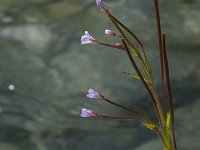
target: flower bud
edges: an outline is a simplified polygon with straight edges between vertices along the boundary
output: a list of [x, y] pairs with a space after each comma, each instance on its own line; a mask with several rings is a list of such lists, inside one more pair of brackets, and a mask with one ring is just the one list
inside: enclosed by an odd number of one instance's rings
[[87, 97], [93, 99], [103, 100], [104, 98], [104, 96], [103, 96], [97, 92], [92, 89], [89, 89], [88, 92]]
[[91, 110], [84, 108], [83, 108], [81, 112], [81, 115], [80, 116], [85, 118], [88, 117], [93, 117], [97, 116], [97, 114]]
[[99, 7], [102, 12], [108, 12], [108, 10], [102, 1], [103, 0], [96, 0], [96, 3], [98, 7]]
[[113, 36], [116, 36], [116, 33], [110, 30], [106, 29], [105, 32], [105, 34]]

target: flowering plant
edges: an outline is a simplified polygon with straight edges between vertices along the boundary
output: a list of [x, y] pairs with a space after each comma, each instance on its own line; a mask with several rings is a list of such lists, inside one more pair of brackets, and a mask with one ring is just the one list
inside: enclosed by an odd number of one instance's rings
[[[114, 102], [108, 99], [104, 96], [98, 92], [91, 89], [89, 89], [87, 96], [89, 98], [98, 100], [105, 101], [122, 109], [124, 109], [133, 113], [133, 116], [112, 116], [99, 114], [89, 109], [83, 108], [81, 113], [81, 117], [109, 118], [112, 119], [129, 119], [138, 120], [142, 122], [147, 128], [155, 132], [158, 136], [163, 144], [165, 150], [177, 150], [175, 134], [174, 123], [174, 112], [172, 100], [171, 88], [167, 56], [166, 51], [166, 37], [164, 33], [162, 33], [160, 22], [160, 18], [158, 0], [154, 0], [154, 5], [156, 17], [157, 28], [159, 48], [160, 58], [161, 75], [162, 83], [162, 96], [160, 99], [154, 83], [153, 73], [150, 65], [143, 45], [139, 38], [128, 28], [115, 17], [111, 14], [109, 10], [104, 3], [100, 0], [96, 0], [96, 4], [100, 9], [111, 21], [118, 31], [118, 33], [113, 32], [112, 30], [106, 29], [104, 34], [119, 38], [119, 42], [115, 44], [110, 44], [99, 41], [90, 35], [88, 31], [85, 31], [85, 34], [81, 38], [81, 45], [90, 44], [98, 44], [106, 46], [115, 48], [127, 53], [128, 58], [133, 68], [136, 72], [136, 74], [126, 73], [129, 76], [140, 80], [144, 86], [152, 101], [157, 117], [157, 123], [153, 122], [150, 117], [144, 114], [133, 109], [120, 104]], [[139, 44], [139, 48], [136, 47], [135, 44]], [[167, 105], [169, 105], [169, 111], [167, 106]]]

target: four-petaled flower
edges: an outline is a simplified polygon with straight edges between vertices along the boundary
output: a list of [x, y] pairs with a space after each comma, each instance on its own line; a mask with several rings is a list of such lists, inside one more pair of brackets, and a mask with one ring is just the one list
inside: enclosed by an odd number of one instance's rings
[[85, 31], [85, 33], [81, 38], [81, 45], [83, 45], [92, 43], [96, 43], [96, 40], [90, 35], [88, 31]]
[[84, 108], [82, 108], [81, 115], [79, 116], [84, 117], [96, 117], [98, 115], [96, 113], [91, 110]]
[[116, 36], [116, 33], [110, 30], [106, 29], [105, 32], [105, 34], [113, 36]]
[[103, 100], [104, 98], [105, 97], [92, 89], [89, 89], [88, 92], [87, 97], [92, 99], [96, 99]]
[[102, 1], [103, 0], [96, 0], [96, 3], [98, 7], [99, 7], [102, 12], [108, 12], [108, 10]]

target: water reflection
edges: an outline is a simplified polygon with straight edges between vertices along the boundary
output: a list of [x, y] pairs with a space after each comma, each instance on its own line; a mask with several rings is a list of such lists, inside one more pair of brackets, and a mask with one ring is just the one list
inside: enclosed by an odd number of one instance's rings
[[[123, 53], [99, 46], [80, 46], [80, 38], [84, 31], [88, 30], [100, 39], [108, 41], [107, 37], [103, 35], [104, 29], [112, 27], [96, 7], [94, 0], [33, 0], [25, 1], [1, 0], [0, 5], [0, 84], [0, 149], [17, 150], [80, 150], [89, 149], [100, 150], [104, 149], [113, 150], [118, 150], [145, 149], [145, 145], [140, 147], [143, 142], [149, 141], [148, 148], [156, 149], [150, 141], [156, 139], [151, 132], [145, 129], [140, 123], [128, 121], [101, 120], [83, 119], [79, 117], [81, 108], [86, 106], [99, 112], [117, 114], [121, 114], [130, 115], [125, 112], [101, 103], [88, 100], [85, 96], [88, 89], [92, 88], [101, 90], [104, 94], [125, 105], [136, 106], [141, 110], [146, 110], [150, 114], [154, 114], [150, 109], [151, 104], [141, 86], [138, 82], [129, 79], [121, 73], [130, 70], [130, 66]], [[198, 1], [194, 1], [189, 5], [183, 1], [174, 1], [173, 5], [169, 2], [162, 0], [160, 1], [164, 27], [168, 35], [168, 44], [173, 85], [173, 90], [177, 114], [178, 136], [180, 139], [179, 145], [186, 149], [190, 146], [199, 149], [194, 139], [200, 135], [197, 128], [200, 124], [197, 118], [199, 113], [199, 83], [199, 33], [199, 19], [191, 19], [198, 18], [199, 10]], [[155, 33], [151, 1], [146, 2], [126, 0], [127, 1], [105, 1], [112, 10], [112, 12], [133, 29], [142, 38], [150, 56], [154, 70], [158, 69], [157, 60], [157, 54], [155, 44]], [[183, 118], [186, 113], [188, 113], [186, 120]], [[161, 86], [157, 80], [157, 82], [158, 89]], [[155, 73], [155, 79], [159, 79]], [[194, 125], [187, 125], [192, 122]], [[188, 131], [184, 130], [188, 126]], [[195, 130], [196, 135], [192, 134]], [[188, 137], [187, 141], [184, 137]]]

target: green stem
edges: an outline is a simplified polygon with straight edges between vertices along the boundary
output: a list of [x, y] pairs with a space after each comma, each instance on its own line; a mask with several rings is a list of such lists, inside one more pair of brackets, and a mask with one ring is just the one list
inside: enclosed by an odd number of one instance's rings
[[[154, 130], [156, 134], [157, 134], [161, 141], [164, 145], [165, 148], [166, 146], [167, 150], [173, 150], [169, 148], [171, 147], [170, 146], [167, 142], [166, 144], [166, 140], [164, 140], [162, 136], [158, 130]], [[165, 149], [164, 148], [164, 150], [165, 150]]]
[[162, 126], [160, 127], [164, 128], [165, 120], [161, 105], [160, 100], [159, 102], [159, 97], [156, 89], [154, 83], [153, 79], [150, 80], [150, 85], [151, 89], [156, 101], [156, 104], [158, 108], [159, 113], [161, 117], [162, 122]]

